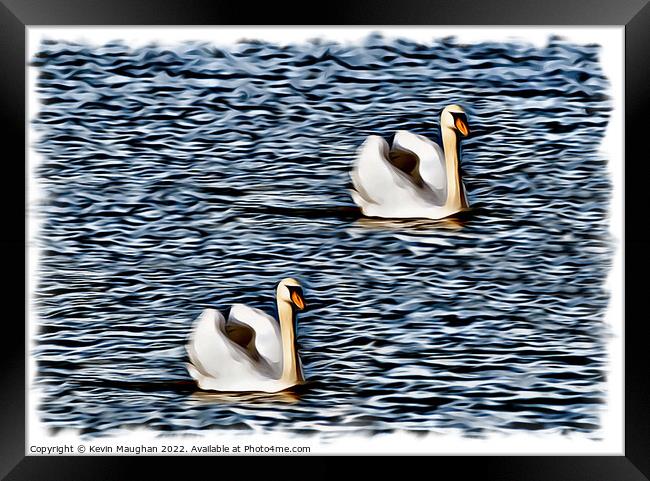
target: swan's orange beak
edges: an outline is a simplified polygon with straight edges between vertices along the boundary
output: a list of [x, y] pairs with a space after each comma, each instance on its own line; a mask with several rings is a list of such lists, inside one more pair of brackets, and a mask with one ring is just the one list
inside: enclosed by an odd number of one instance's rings
[[305, 303], [304, 299], [301, 294], [297, 291], [293, 291], [291, 294], [291, 299], [294, 304], [299, 310], [303, 310], [305, 307]]
[[459, 132], [464, 136], [462, 137], [467, 137], [469, 134], [469, 129], [466, 123], [460, 118], [456, 118], [455, 121], [455, 126]]

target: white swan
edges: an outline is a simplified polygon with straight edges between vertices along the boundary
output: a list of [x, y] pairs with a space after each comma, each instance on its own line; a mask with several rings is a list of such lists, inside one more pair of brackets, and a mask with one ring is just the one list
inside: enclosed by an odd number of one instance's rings
[[234, 392], [278, 392], [305, 381], [302, 366], [296, 347], [295, 325], [296, 311], [304, 309], [305, 304], [301, 286], [297, 280], [285, 277], [279, 284], [276, 291], [277, 306], [279, 321], [259, 310], [240, 304], [232, 305], [227, 323], [219, 310], [205, 309], [195, 323], [187, 348], [190, 361], [186, 368], [202, 390]]
[[422, 136], [405, 131], [397, 131], [391, 150], [383, 138], [373, 135], [368, 137], [360, 149], [351, 176], [355, 190], [351, 192], [354, 201], [366, 216], [388, 218], [418, 218], [441, 219], [467, 208], [468, 202], [459, 171], [460, 138], [470, 134], [464, 109], [457, 105], [449, 105], [441, 112], [440, 123], [441, 135], [444, 151], [437, 144]]

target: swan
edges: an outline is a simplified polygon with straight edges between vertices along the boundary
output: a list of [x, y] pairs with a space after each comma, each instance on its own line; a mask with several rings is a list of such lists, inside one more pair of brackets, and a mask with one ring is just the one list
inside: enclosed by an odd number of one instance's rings
[[460, 156], [460, 139], [470, 134], [465, 111], [458, 105], [449, 105], [443, 109], [440, 118], [441, 137], [444, 150], [437, 144], [422, 136], [402, 130], [396, 132], [391, 150], [384, 138], [374, 135], [369, 136], [359, 149], [354, 167], [350, 174], [354, 187], [351, 196], [364, 215], [370, 217], [393, 218], [418, 218], [439, 219], [452, 215], [469, 207], [459, 168]]
[[262, 311], [242, 304], [232, 305], [227, 323], [222, 313], [215, 309], [205, 309], [195, 323], [186, 348], [190, 362], [186, 364], [189, 373], [202, 390], [229, 392], [277, 392], [305, 382], [302, 367], [296, 346], [296, 337], [294, 329], [297, 312], [306, 307], [300, 282], [292, 278], [285, 278], [277, 285], [276, 296], [279, 322]]

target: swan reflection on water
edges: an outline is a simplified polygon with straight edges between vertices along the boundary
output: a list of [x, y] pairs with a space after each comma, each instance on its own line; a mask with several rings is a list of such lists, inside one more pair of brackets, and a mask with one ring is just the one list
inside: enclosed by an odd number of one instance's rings
[[456, 231], [462, 229], [470, 220], [468, 216], [453, 216], [437, 220], [423, 219], [385, 219], [370, 217], [364, 217], [357, 220], [353, 225], [369, 229], [386, 230], [384, 229], [403, 231], [434, 232], [437, 230], [447, 230]]
[[247, 404], [254, 404], [263, 407], [263, 405], [284, 404], [292, 404], [296, 403], [301, 399], [302, 393], [296, 390], [286, 390], [274, 393], [256, 392], [221, 392], [197, 390], [190, 395], [188, 399], [191, 403], [208, 404], [222, 403], [228, 405], [240, 403]]

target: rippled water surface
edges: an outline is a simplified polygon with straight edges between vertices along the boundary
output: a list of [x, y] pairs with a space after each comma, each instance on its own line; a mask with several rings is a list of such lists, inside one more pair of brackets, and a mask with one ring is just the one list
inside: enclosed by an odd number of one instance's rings
[[[598, 150], [611, 107], [596, 45], [574, 45], [553, 37], [545, 47], [514, 43], [459, 44], [453, 38], [422, 44], [373, 35], [355, 46], [317, 41], [287, 47], [249, 40], [223, 48], [201, 43], [132, 48], [118, 41], [100, 47], [53, 41], [44, 42], [32, 62], [39, 74], [40, 111], [33, 124], [43, 160], [35, 174], [46, 199], [37, 209], [43, 220], [36, 241], [42, 252], [34, 308], [39, 320], [34, 355], [38, 363], [37, 386], [44, 394], [38, 413], [49, 428], [77, 428], [88, 434], [111, 434], [124, 427], [148, 426], [158, 430], [191, 431], [215, 428], [323, 433], [460, 430], [469, 435], [530, 430], [560, 433], [579, 431], [598, 437], [599, 413], [607, 398], [603, 382], [607, 369], [603, 317], [609, 298], [604, 286], [612, 255], [608, 230], [610, 186], [606, 159]], [[311, 382], [298, 392], [275, 395], [221, 395], [196, 392], [186, 371], [184, 345], [193, 321], [206, 306], [224, 310], [237, 301], [274, 313], [274, 286], [286, 275], [301, 279], [310, 308], [298, 318], [298, 335], [305, 372]], [[464, 105], [474, 135], [463, 143], [462, 171], [473, 211], [468, 216], [442, 221], [383, 221], [360, 218], [349, 195], [349, 170], [357, 148], [370, 133], [389, 137], [399, 128], [438, 139], [439, 111], [450, 102]]]

